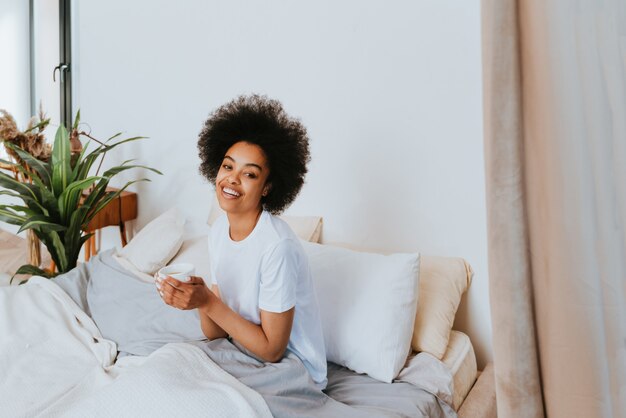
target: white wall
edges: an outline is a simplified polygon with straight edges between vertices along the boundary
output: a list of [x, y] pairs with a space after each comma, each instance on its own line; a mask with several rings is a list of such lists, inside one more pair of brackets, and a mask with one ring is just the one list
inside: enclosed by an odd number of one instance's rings
[[[0, 108], [9, 112], [15, 119], [20, 129], [24, 129], [30, 118], [29, 33], [29, 2], [22, 0], [1, 0], [0, 5], [0, 48], [1, 52], [0, 79]], [[19, 228], [5, 223], [0, 223], [0, 228], [16, 233]], [[15, 203], [19, 201], [9, 199], [5, 196], [0, 196], [0, 204]], [[0, 142], [0, 158], [6, 159], [4, 147]]]
[[19, 0], [3, 0], [0, 4], [0, 45], [2, 45], [2, 65], [0, 65], [0, 109], [4, 109], [11, 113], [16, 120], [20, 128], [24, 128], [30, 117], [30, 87], [29, 64], [29, 6], [27, 1]]
[[[301, 118], [309, 130], [313, 157], [305, 188], [288, 213], [323, 215], [325, 242], [338, 241], [390, 251], [420, 251], [424, 254], [462, 256], [472, 264], [476, 274], [456, 325], [473, 339], [480, 365], [491, 359], [491, 335], [488, 298], [481, 99], [480, 1], [334, 1], [300, 2], [277, 0], [262, 2], [172, 1], [156, 0], [98, 2], [93, 0], [76, 5], [75, 62], [76, 105], [96, 136], [103, 138], [123, 129], [130, 135], [143, 134], [152, 139], [127, 147], [107, 160], [108, 164], [139, 156], [143, 162], [163, 170], [164, 176], [134, 189], [140, 194], [138, 228], [175, 203], [199, 222], [206, 219], [213, 189], [197, 174], [196, 136], [210, 111], [240, 93], [258, 92], [281, 100], [288, 112]], [[113, 232], [104, 239], [104, 246], [116, 244]]]

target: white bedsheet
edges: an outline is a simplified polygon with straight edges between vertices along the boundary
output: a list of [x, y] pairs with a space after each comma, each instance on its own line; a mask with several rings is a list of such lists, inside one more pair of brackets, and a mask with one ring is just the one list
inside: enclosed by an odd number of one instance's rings
[[261, 396], [235, 379], [208, 358], [199, 348], [186, 344], [168, 344], [144, 359], [125, 360], [114, 366], [116, 347], [113, 342], [103, 339], [93, 321], [53, 282], [43, 278], [33, 277], [26, 285], [0, 288], [0, 416], [21, 417], [31, 416], [120, 417], [164, 416], [271, 417], [270, 411]]

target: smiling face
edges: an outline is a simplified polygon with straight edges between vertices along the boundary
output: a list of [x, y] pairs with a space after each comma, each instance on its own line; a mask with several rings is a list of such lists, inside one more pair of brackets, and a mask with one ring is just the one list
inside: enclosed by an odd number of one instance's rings
[[216, 194], [220, 207], [229, 214], [257, 216], [261, 209], [261, 199], [270, 190], [267, 181], [269, 174], [269, 169], [266, 157], [262, 149], [258, 146], [244, 141], [240, 141], [231, 146], [226, 153], [221, 166], [216, 177]]

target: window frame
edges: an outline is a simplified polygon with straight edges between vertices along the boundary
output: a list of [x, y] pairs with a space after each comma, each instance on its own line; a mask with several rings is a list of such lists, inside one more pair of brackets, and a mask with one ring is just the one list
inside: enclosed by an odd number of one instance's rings
[[[72, 38], [71, 27], [71, 0], [59, 0], [59, 64], [53, 71], [53, 77], [56, 76], [58, 70], [60, 81], [60, 113], [59, 118], [60, 122], [70, 129], [72, 125], [72, 58], [71, 54], [72, 48], [71, 42]], [[37, 115], [36, 80], [35, 65], [36, 67], [35, 46], [34, 5], [35, 0], [29, 0], [29, 67], [30, 75], [29, 79], [30, 95], [30, 115]], [[0, 152], [0, 158], [8, 157], [3, 146]], [[0, 162], [0, 169], [10, 169], [10, 166]]]
[[[53, 77], [59, 76], [60, 82], [60, 110], [59, 121], [69, 129], [72, 124], [72, 53], [71, 12], [71, 0], [59, 0], [59, 61], [58, 66], [53, 69]], [[36, 64], [35, 49], [34, 4], [35, 0], [29, 0], [29, 26], [30, 68], [30, 107], [31, 115], [36, 115], [38, 111], [37, 107], [35, 69]]]

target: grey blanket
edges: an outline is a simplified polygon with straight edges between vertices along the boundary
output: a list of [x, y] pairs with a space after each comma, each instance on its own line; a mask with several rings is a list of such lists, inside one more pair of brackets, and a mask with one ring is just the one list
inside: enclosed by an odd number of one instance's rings
[[451, 385], [451, 376], [435, 363], [436, 359], [420, 358], [430, 365], [426, 373], [417, 369], [403, 375], [412, 376], [408, 381], [397, 381], [389, 385], [332, 363], [328, 363], [328, 387], [323, 391], [317, 389], [300, 359], [290, 352], [278, 363], [264, 363], [240, 346], [225, 339], [211, 341], [203, 340], [196, 311], [183, 312], [169, 307], [159, 299], [153, 284], [142, 281], [121, 267], [112, 256], [112, 252], [105, 252], [69, 272], [54, 279], [86, 313], [91, 316], [105, 338], [115, 341], [123, 354], [146, 355], [169, 342], [189, 342], [197, 346], [226, 371], [262, 395], [275, 418], [357, 417], [361, 418], [422, 417], [443, 418], [456, 417], [456, 413], [449, 405], [450, 397], [446, 395], [446, 384]]
[[405, 382], [384, 383], [332, 363], [328, 363], [328, 387], [323, 391], [317, 389], [299, 358], [290, 352], [278, 363], [264, 363], [256, 359], [242, 347], [225, 339], [210, 341], [194, 342], [213, 360], [229, 373], [262, 395], [275, 417], [294, 418], [316, 418], [341, 417], [350, 418], [423, 417], [440, 418], [457, 416], [454, 410], [445, 402], [417, 385]]
[[148, 355], [167, 343], [200, 340], [206, 339], [200, 328], [200, 320], [196, 310], [182, 311], [165, 304], [160, 297], [154, 283], [145, 282], [123, 268], [113, 257], [113, 251], [108, 251], [99, 254], [67, 273], [53, 279], [94, 321], [105, 338], [116, 342], [121, 355]]

